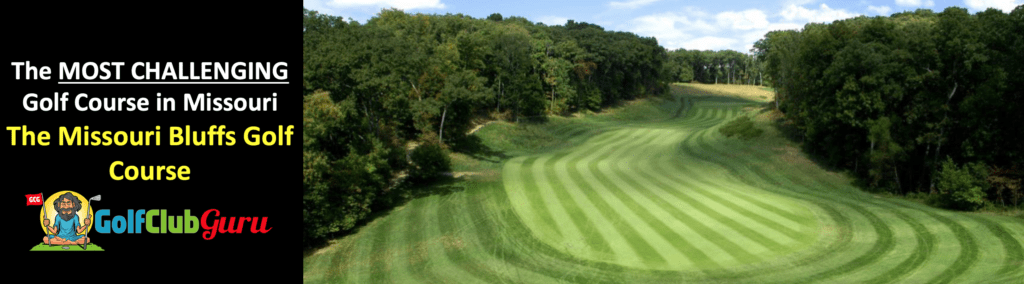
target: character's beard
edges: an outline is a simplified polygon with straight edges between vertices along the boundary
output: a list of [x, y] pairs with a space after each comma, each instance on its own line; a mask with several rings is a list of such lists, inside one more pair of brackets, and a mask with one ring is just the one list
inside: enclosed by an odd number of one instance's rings
[[60, 218], [64, 220], [65, 221], [70, 221], [72, 217], [76, 216], [74, 211], [67, 210], [71, 212], [70, 214], [66, 214], [62, 212], [65, 210], [58, 210], [58, 211]]

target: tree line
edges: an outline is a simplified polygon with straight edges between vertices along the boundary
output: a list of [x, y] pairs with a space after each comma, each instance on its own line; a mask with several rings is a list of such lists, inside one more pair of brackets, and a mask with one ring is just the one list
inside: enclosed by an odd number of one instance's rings
[[939, 13], [924, 9], [894, 14], [889, 17], [859, 17], [826, 24], [810, 23], [801, 30], [773, 31], [755, 43], [754, 56], [765, 65], [766, 79], [777, 91], [776, 105], [803, 141], [806, 148], [832, 166], [850, 171], [863, 180], [868, 187], [893, 193], [923, 196], [938, 206], [969, 210], [985, 206], [1020, 208], [1024, 193], [1020, 187], [1024, 163], [1024, 126], [1024, 32], [1024, 8], [1019, 6], [1008, 14], [994, 8], [971, 15], [964, 8], [950, 7]]
[[731, 84], [764, 85], [764, 63], [756, 58], [753, 53], [743, 53], [732, 50], [721, 50], [717, 51], [705, 50], [694, 50], [678, 49], [669, 52], [669, 60], [665, 63], [667, 75], [674, 81], [683, 82], [690, 82], [695, 81], [707, 84], [715, 84], [722, 83]]
[[[667, 91], [667, 73], [664, 66], [670, 57], [655, 39], [625, 32], [607, 31], [597, 25], [569, 20], [565, 25], [550, 26], [520, 18], [493, 14], [485, 19], [476, 19], [460, 14], [435, 15], [409, 14], [399, 10], [385, 9], [364, 24], [303, 9], [303, 128], [303, 199], [304, 243], [321, 240], [331, 233], [348, 230], [391, 197], [398, 173], [406, 170], [419, 182], [445, 169], [442, 150], [462, 143], [474, 117], [489, 116], [516, 121], [529, 117], [597, 110], [624, 100], [663, 94]], [[417, 150], [407, 158], [405, 144], [415, 140], [422, 144]]]

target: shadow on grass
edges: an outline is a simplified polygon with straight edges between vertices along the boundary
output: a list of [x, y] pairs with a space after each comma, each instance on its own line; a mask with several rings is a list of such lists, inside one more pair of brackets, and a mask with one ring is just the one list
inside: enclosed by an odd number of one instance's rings
[[397, 208], [403, 206], [412, 200], [435, 195], [443, 196], [458, 192], [464, 191], [466, 187], [462, 184], [463, 178], [457, 178], [441, 175], [432, 180], [420, 181], [405, 181], [380, 197], [371, 205], [371, 213], [361, 220], [350, 230], [336, 232], [316, 241], [310, 243], [304, 244], [303, 253], [303, 258], [309, 257], [319, 250], [327, 247], [331, 245], [330, 240], [333, 240], [357, 233], [368, 224], [379, 218], [389, 215]]
[[[789, 122], [783, 118], [772, 118], [771, 125], [778, 130], [787, 141], [798, 146], [801, 152], [805, 153], [808, 160], [814, 163], [814, 165], [828, 172], [836, 173], [847, 172], [847, 169], [842, 168], [838, 165], [828, 162], [824, 156], [815, 153], [809, 150], [808, 146], [805, 142], [803, 132], [799, 129], [793, 123]], [[865, 191], [870, 192], [864, 181], [860, 178], [854, 178], [853, 185], [860, 188]]]
[[450, 145], [453, 152], [461, 153], [478, 160], [494, 163], [503, 161], [511, 157], [503, 152], [495, 150], [484, 144], [481, 138], [475, 135], [469, 135], [462, 137]]
[[682, 96], [679, 96], [678, 99], [680, 105], [671, 118], [668, 119], [673, 119], [677, 118], [681, 116], [684, 110], [686, 110], [686, 105], [687, 107], [686, 101], [686, 97]]

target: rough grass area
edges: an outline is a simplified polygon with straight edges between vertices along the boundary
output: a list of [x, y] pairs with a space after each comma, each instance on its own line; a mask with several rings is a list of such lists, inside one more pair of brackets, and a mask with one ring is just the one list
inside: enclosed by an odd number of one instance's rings
[[754, 126], [754, 124], [748, 116], [740, 116], [724, 125], [723, 127], [719, 128], [719, 132], [728, 137], [737, 136], [745, 141], [760, 136], [763, 132], [763, 130]]
[[731, 97], [754, 102], [769, 102], [774, 100], [774, 89], [753, 85], [741, 85], [719, 84], [684, 83], [677, 83], [673, 85], [681, 86], [698, 90], [700, 94], [705, 94], [715, 96], [720, 96]]
[[[627, 104], [613, 111], [576, 118], [550, 117], [546, 123], [491, 123], [473, 135], [480, 138], [473, 151], [453, 155], [454, 171], [489, 172], [488, 178], [460, 177], [419, 190], [434, 193], [411, 201], [303, 259], [303, 282], [332, 283], [759, 283], [1017, 283], [1024, 278], [1024, 219], [938, 210], [919, 203], [861, 192], [845, 175], [821, 169], [773, 126], [772, 113], [757, 108], [759, 100], [688, 85], [673, 86], [675, 99], [649, 100]], [[726, 138], [719, 130], [736, 117], [750, 117], [751, 127], [764, 130], [759, 138], [746, 141]]]

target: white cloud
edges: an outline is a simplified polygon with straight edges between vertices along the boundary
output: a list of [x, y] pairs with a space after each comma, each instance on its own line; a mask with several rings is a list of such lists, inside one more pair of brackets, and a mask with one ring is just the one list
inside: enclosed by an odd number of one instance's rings
[[630, 25], [626, 29], [639, 35], [655, 37], [661, 45], [670, 50], [680, 48], [693, 49], [684, 44], [694, 38], [694, 34], [706, 34], [718, 32], [719, 28], [702, 19], [694, 19], [697, 18], [707, 18], [706, 13], [691, 13], [687, 12], [683, 14], [694, 16], [690, 17], [671, 12], [640, 16], [632, 21]]
[[965, 0], [964, 3], [970, 8], [977, 11], [982, 11], [988, 8], [995, 8], [1001, 10], [1006, 13], [1010, 12], [1018, 5], [1024, 4], [1024, 1], [1018, 0]]
[[833, 9], [822, 3], [817, 10], [808, 9], [797, 5], [790, 5], [783, 9], [781, 16], [788, 21], [796, 21], [823, 22], [828, 23], [836, 20], [855, 17], [859, 15], [859, 14], [847, 12], [843, 9]]
[[445, 5], [438, 0], [333, 0], [327, 5], [338, 7], [353, 7], [368, 6], [391, 7], [403, 10], [418, 9], [440, 9], [445, 8]]
[[896, 5], [903, 6], [918, 7], [923, 6], [930, 7], [934, 6], [934, 2], [931, 0], [897, 0], [895, 1]]
[[638, 17], [618, 29], [630, 31], [642, 36], [651, 36], [656, 38], [661, 45], [670, 50], [681, 48], [692, 50], [713, 50], [730, 49], [747, 53], [752, 47], [753, 43], [760, 39], [768, 32], [778, 30], [800, 30], [809, 22], [831, 22], [835, 20], [855, 17], [860, 14], [840, 9], [834, 9], [824, 4], [814, 4], [814, 9], [805, 8], [795, 4], [790, 4], [779, 13], [772, 15], [762, 10], [750, 9], [739, 11], [725, 11], [714, 15], [697, 8], [684, 8], [680, 11], [664, 12]]
[[613, 8], [618, 8], [633, 9], [650, 4], [661, 0], [629, 0], [624, 2], [610, 2], [609, 5]]
[[539, 17], [535, 20], [538, 22], [544, 23], [544, 24], [549, 26], [560, 25], [565, 25], [569, 19], [565, 17], [551, 16], [541, 16], [543, 17]]
[[695, 50], [711, 50], [728, 49], [733, 48], [733, 46], [737, 41], [737, 39], [731, 38], [727, 38], [711, 36], [705, 36], [703, 37], [694, 39], [687, 41], [683, 43], [684, 48]]
[[868, 6], [868, 10], [872, 11], [879, 15], [888, 16], [890, 11], [891, 11], [891, 8], [887, 6], [883, 6], [879, 7], [877, 6]]
[[766, 13], [756, 9], [751, 9], [739, 12], [723, 12], [716, 15], [718, 25], [740, 30], [748, 30], [766, 26], [769, 24]]
[[772, 23], [767, 25], [766, 25], [745, 33], [740, 36], [740, 43], [744, 44], [738, 47], [737, 51], [746, 52], [753, 48], [753, 43], [764, 37], [765, 34], [771, 31], [784, 30], [800, 30], [803, 28], [803, 24], [795, 23]]

